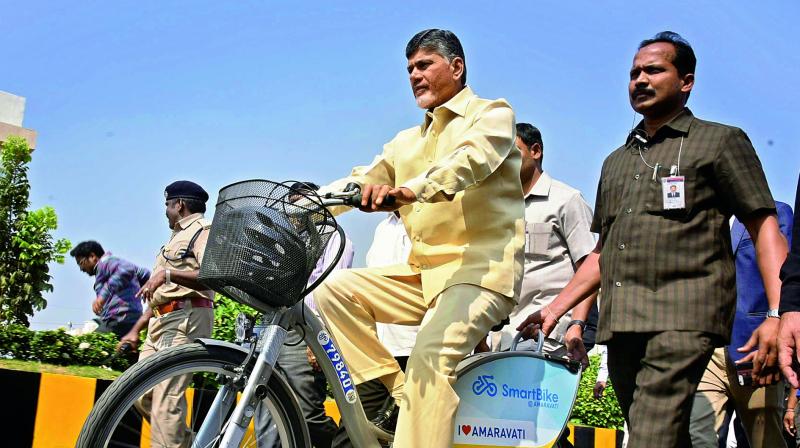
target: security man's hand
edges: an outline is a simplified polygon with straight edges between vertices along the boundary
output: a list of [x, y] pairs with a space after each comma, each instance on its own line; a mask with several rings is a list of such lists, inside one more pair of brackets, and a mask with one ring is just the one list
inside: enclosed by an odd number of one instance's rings
[[581, 327], [578, 325], [572, 325], [568, 329], [564, 339], [567, 350], [567, 354], [569, 358], [580, 362], [585, 370], [589, 365], [589, 358], [582, 338], [583, 338]]
[[605, 389], [607, 385], [608, 384], [604, 381], [597, 381], [593, 389], [593, 398], [598, 399], [602, 398]]
[[149, 302], [152, 298], [154, 292], [161, 286], [166, 282], [166, 275], [165, 270], [162, 269], [155, 272], [151, 275], [149, 280], [144, 284], [136, 294], [136, 297], [144, 299]]
[[[417, 200], [416, 196], [410, 189], [403, 187], [396, 188], [388, 185], [371, 184], [367, 184], [363, 186], [361, 191], [362, 199], [360, 210], [365, 212], [386, 211], [393, 211], [405, 205], [411, 204]], [[390, 206], [384, 205], [384, 201], [387, 196], [393, 196], [395, 200], [394, 204]]]
[[800, 312], [794, 311], [789, 312], [784, 312], [781, 316], [779, 334], [779, 362], [782, 373], [793, 388], [800, 388], [800, 382], [797, 377], [800, 376], [800, 363], [798, 363], [798, 351], [800, 351]]
[[118, 352], [123, 344], [129, 344], [132, 352], [136, 352], [140, 341], [139, 332], [132, 330], [122, 337], [116, 348]]
[[518, 331], [523, 331], [523, 339], [529, 339], [536, 335], [539, 330], [546, 335], [550, 334], [558, 323], [558, 321], [554, 315], [549, 311], [548, 307], [530, 314], [516, 329]]
[[749, 352], [755, 348], [758, 348], [744, 357], [736, 363], [752, 362], [753, 366], [752, 377], [754, 386], [766, 386], [775, 383], [780, 380], [780, 372], [777, 365], [778, 357], [777, 340], [780, 320], [776, 318], [771, 318], [767, 317], [762, 323], [752, 334], [746, 344], [737, 350], [744, 353]]
[[321, 371], [321, 367], [320, 367], [315, 355], [314, 354], [310, 347], [307, 347], [306, 350], [307, 357], [309, 364], [311, 367], [313, 371], [319, 372]]
[[92, 305], [92, 309], [95, 314], [99, 316], [101, 314], [104, 302], [103, 298], [99, 296], [98, 295], [94, 301], [93, 301]]

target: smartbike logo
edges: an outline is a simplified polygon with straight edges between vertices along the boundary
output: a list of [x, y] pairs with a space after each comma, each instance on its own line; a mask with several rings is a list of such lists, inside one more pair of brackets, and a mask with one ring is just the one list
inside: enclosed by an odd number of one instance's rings
[[558, 408], [559, 404], [559, 396], [557, 392], [552, 392], [546, 388], [536, 387], [516, 387], [503, 382], [500, 386], [499, 391], [493, 375], [481, 375], [472, 383], [472, 391], [477, 396], [485, 394], [490, 397], [494, 397], [500, 393], [501, 397], [511, 399], [527, 400], [528, 407], [552, 408], [550, 409]]

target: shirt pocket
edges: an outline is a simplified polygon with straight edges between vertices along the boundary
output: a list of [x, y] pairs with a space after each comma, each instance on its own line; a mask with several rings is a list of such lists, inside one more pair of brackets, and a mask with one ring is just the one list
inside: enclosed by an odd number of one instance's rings
[[696, 199], [697, 179], [696, 169], [692, 168], [685, 168], [680, 170], [680, 175], [684, 177], [684, 208], [664, 210], [664, 197], [661, 177], [667, 177], [669, 173], [667, 168], [660, 168], [656, 177], [656, 181], [648, 180], [648, 185], [645, 194], [645, 199], [644, 208], [649, 214], [662, 216], [668, 219], [685, 221], [692, 213]]
[[537, 260], [545, 259], [548, 257], [550, 245], [550, 241], [554, 227], [554, 223], [526, 223], [526, 240], [525, 251], [527, 256]]
[[161, 257], [166, 261], [172, 263], [178, 263], [192, 256], [192, 254], [187, 255], [188, 243], [180, 243], [174, 246], [167, 246], [163, 247], [160, 253]]

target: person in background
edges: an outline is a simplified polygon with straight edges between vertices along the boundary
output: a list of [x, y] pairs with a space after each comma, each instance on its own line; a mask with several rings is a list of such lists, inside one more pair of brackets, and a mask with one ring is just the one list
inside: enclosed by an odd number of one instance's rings
[[[515, 144], [522, 156], [520, 175], [525, 201], [525, 260], [522, 287], [519, 302], [509, 316], [510, 323], [491, 335], [493, 350], [508, 350], [516, 332], [515, 328], [530, 314], [549, 305], [556, 296], [569, 281], [596, 244], [595, 236], [590, 231], [592, 211], [580, 191], [552, 177], [543, 170], [544, 144], [540, 130], [528, 123], [517, 123]], [[588, 360], [582, 340], [590, 307], [594, 306], [593, 301], [584, 301], [575, 311], [576, 315], [567, 312], [545, 342], [544, 350], [558, 356], [568, 355], [588, 365]], [[518, 348], [525, 348], [527, 342], [522, 342]]]
[[[282, 373], [296, 395], [308, 427], [312, 445], [316, 448], [330, 448], [338, 427], [333, 419], [325, 413], [324, 403], [327, 397], [327, 381], [313, 354], [299, 331], [293, 329], [287, 333], [286, 340], [277, 360], [276, 369]], [[336, 262], [334, 270], [351, 268], [355, 251], [351, 241], [346, 235], [342, 242], [338, 232], [334, 232], [329, 240], [308, 281], [309, 285], [314, 283], [332, 263]], [[276, 428], [269, 413], [265, 407], [260, 407], [256, 421], [258, 426], [258, 448], [280, 447], [280, 442]], [[290, 188], [304, 194], [312, 194], [319, 189], [319, 185], [309, 182], [296, 182]], [[304, 298], [305, 304], [316, 314], [313, 291]], [[335, 260], [338, 250], [344, 244], [342, 255], [339, 260]]]
[[790, 387], [783, 418], [783, 424], [785, 431], [795, 439], [795, 446], [800, 446], [800, 434], [797, 430], [797, 426], [800, 421], [797, 416], [798, 410], [798, 397], [800, 397], [800, 390], [794, 387]]
[[150, 274], [148, 270], [105, 251], [97, 241], [90, 240], [81, 242], [70, 251], [70, 256], [74, 257], [81, 271], [95, 278], [94, 282], [95, 298], [92, 304], [92, 311], [97, 315], [98, 327], [96, 331], [114, 333], [118, 338], [122, 338], [131, 330], [142, 315], [142, 302], [135, 296], [140, 287], [148, 281]]
[[[136, 295], [147, 301], [149, 311], [122, 340], [136, 347], [139, 341], [139, 332], [149, 316], [147, 337], [140, 352], [140, 361], [166, 348], [190, 343], [199, 338], [211, 337], [214, 318], [213, 305], [214, 293], [197, 280], [211, 225], [204, 217], [208, 195], [202, 187], [193, 182], [182, 180], [168, 185], [164, 191], [167, 222], [173, 234], [157, 255], [153, 273]], [[192, 380], [191, 374], [172, 377], [156, 386], [139, 400], [137, 407], [150, 423], [151, 447], [175, 448], [184, 447], [191, 433], [186, 424], [187, 403], [185, 392]]]
[[607, 386], [608, 380], [608, 365], [607, 350], [604, 345], [597, 345], [600, 356], [600, 362], [595, 385], [593, 389], [593, 395], [595, 399], [601, 399]]
[[798, 377], [800, 373], [800, 362], [797, 357], [800, 352], [800, 214], [796, 212], [800, 206], [800, 181], [799, 179], [795, 201], [795, 211], [791, 251], [782, 267], [780, 275], [782, 282], [780, 304], [779, 357], [781, 370], [792, 387], [800, 388]]
[[[731, 223], [731, 237], [735, 258], [737, 301], [730, 346], [716, 348], [704, 373], [695, 396], [691, 417], [690, 430], [693, 448], [714, 448], [718, 446], [717, 434], [724, 428], [726, 409], [734, 408], [751, 447], [756, 448], [785, 446], [781, 434], [781, 410], [783, 406], [784, 383], [780, 382], [764, 387], [754, 387], [749, 384], [749, 373], [740, 378], [736, 363], [746, 355], [736, 349], [746, 344], [765, 319], [778, 319], [777, 310], [769, 317], [769, 305], [756, 258], [755, 246], [746, 228], [737, 218]], [[790, 205], [780, 202], [775, 202], [780, 230], [790, 243], [793, 215]]]

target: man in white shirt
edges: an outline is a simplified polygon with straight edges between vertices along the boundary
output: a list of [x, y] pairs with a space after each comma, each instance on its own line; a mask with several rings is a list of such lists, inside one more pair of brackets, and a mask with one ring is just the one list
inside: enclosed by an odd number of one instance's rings
[[[366, 264], [368, 268], [388, 266], [407, 263], [411, 248], [411, 243], [403, 223], [397, 212], [391, 212], [376, 228], [373, 241], [366, 255]], [[419, 326], [410, 326], [391, 324], [376, 323], [379, 339], [399, 362], [403, 370], [405, 370], [405, 364], [413, 348]]]
[[[523, 284], [519, 302], [509, 317], [511, 322], [499, 332], [492, 334], [492, 349], [509, 350], [517, 327], [533, 312], [546, 307], [569, 281], [583, 260], [595, 248], [596, 240], [590, 229], [593, 212], [578, 190], [550, 177], [542, 168], [543, 154], [543, 143], [540, 131], [529, 123], [516, 123], [516, 145], [522, 154], [521, 180], [525, 199], [525, 258]], [[569, 340], [568, 348], [574, 348], [581, 361], [587, 361], [581, 339], [589, 309], [595, 300], [586, 300], [573, 311], [575, 320], [570, 312], [564, 316], [546, 341], [545, 349], [554, 354], [563, 356], [567, 352], [563, 345]], [[520, 343], [520, 349], [530, 342]]]

